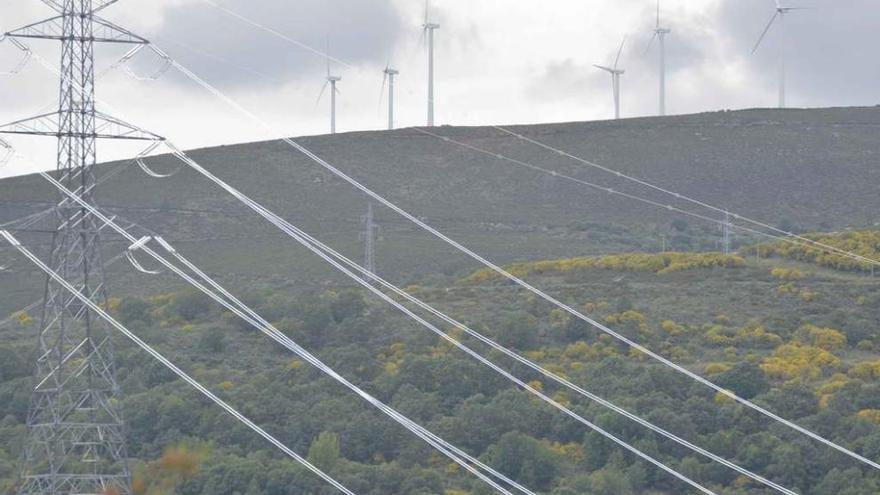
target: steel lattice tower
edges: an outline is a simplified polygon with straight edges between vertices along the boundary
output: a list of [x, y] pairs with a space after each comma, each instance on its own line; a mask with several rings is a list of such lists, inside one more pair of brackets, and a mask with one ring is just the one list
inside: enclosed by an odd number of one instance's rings
[[365, 251], [363, 268], [370, 272], [375, 274], [377, 269], [376, 265], [375, 254], [376, 235], [379, 227], [376, 223], [372, 203], [369, 203], [367, 212], [363, 219], [365, 229], [361, 236], [364, 243], [364, 247]]
[[[42, 311], [33, 388], [27, 422], [28, 429], [20, 467], [18, 492], [23, 495], [125, 495], [130, 493], [130, 479], [123, 420], [118, 407], [119, 387], [116, 381], [109, 329], [83, 304], [57, 284], [47, 281]], [[95, 104], [95, 42], [147, 45], [147, 41], [95, 15], [118, 0], [41, 0], [58, 14], [52, 18], [6, 33], [8, 37], [56, 40], [61, 42], [59, 107], [57, 111], [12, 123], [0, 128], [2, 133], [52, 136], [57, 138], [57, 177], [67, 188], [94, 205], [96, 144], [98, 138], [148, 140], [155, 141], [161, 138], [97, 111]], [[50, 267], [100, 305], [107, 301], [98, 221], [88, 211], [67, 198], [61, 197], [55, 209]]]

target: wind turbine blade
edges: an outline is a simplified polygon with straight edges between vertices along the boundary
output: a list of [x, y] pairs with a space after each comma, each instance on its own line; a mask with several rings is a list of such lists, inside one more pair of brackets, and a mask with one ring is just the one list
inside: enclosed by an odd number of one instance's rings
[[779, 15], [779, 11], [776, 11], [765, 28], [754, 47], [751, 53], [754, 54], [760, 46], [766, 36], [774, 24], [776, 20]]
[[329, 81], [327, 81], [322, 87], [322, 88], [316, 101], [315, 108], [319, 105], [328, 85], [329, 85]]
[[599, 69], [610, 73], [614, 71], [609, 67], [593, 64], [594, 67]]
[[613, 67], [615, 70], [618, 67], [622, 52], [626, 43], [627, 39], [626, 35], [621, 44], [616, 58]]
[[651, 38], [644, 51], [644, 53], [645, 53], [649, 52], [652, 46], [654, 41], [657, 37], [659, 35], [655, 31]]
[[425, 4], [424, 25], [427, 26], [429, 22], [430, 14], [430, 0], [426, 0]]
[[659, 28], [660, 30], [661, 22], [661, 15], [660, 4], [660, 0], [657, 0], [656, 26], [658, 30]]
[[383, 81], [380, 90], [380, 97], [378, 101], [378, 103], [377, 112], [381, 112], [384, 101], [386, 82], [388, 76], [386, 72], [384, 78], [383, 76]]

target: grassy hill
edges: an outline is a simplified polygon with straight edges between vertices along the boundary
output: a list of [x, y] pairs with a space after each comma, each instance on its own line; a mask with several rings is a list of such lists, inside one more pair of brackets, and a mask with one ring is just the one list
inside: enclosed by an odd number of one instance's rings
[[[651, 348], [724, 383], [875, 459], [880, 459], [880, 366], [877, 362], [880, 292], [875, 279], [849, 270], [837, 260], [770, 245], [748, 247], [755, 239], [737, 234], [743, 262], [718, 261], [717, 254], [692, 254], [718, 248], [718, 228], [542, 175], [407, 129], [302, 138], [302, 143], [388, 198], [486, 256], [507, 264], [556, 296], [649, 343]], [[482, 458], [553, 495], [679, 493], [682, 488], [535, 403], [369, 298], [349, 297], [351, 284], [189, 169], [158, 182], [129, 164], [106, 164], [99, 203], [110, 212], [169, 238], [182, 252], [253, 302], [285, 331], [366, 388]], [[516, 127], [516, 131], [594, 161], [774, 225], [805, 231], [869, 230], [880, 225], [879, 108], [815, 110], [748, 110], [666, 118]], [[809, 495], [868, 494], [880, 490], [876, 474], [771, 425], [667, 373], [477, 269], [475, 263], [381, 208], [376, 210], [383, 232], [377, 248], [379, 271], [432, 303], [553, 369], [694, 440], [718, 446], [719, 452]], [[332, 464], [331, 468], [363, 494], [484, 493], [480, 487], [362, 405], [218, 310], [199, 303], [172, 276], [144, 277], [122, 260], [108, 268], [117, 313], [150, 341], [300, 450]], [[128, 345], [120, 343], [120, 372], [132, 434], [132, 451], [147, 478], [171, 477], [184, 494], [325, 493], [320, 485], [203, 403]], [[214, 173], [356, 260], [361, 258], [361, 218], [368, 200], [278, 141], [196, 150], [191, 154]], [[11, 479], [23, 428], [33, 328], [24, 317], [0, 322], [0, 480]], [[487, 128], [443, 127], [437, 133], [587, 180], [668, 203], [666, 199]], [[613, 418], [594, 406], [540, 383], [573, 407], [687, 472], [735, 495], [765, 493]], [[42, 276], [0, 247], [0, 265], [15, 263], [0, 274], [0, 318], [39, 298]], [[55, 196], [49, 185], [32, 176], [0, 181], [0, 224], [47, 207]], [[193, 456], [202, 469], [183, 480], [161, 470], [163, 455]], [[874, 256], [878, 250], [876, 233], [840, 239], [843, 247], [857, 241]], [[46, 234], [21, 233], [40, 253], [45, 252]], [[174, 170], [177, 164], [165, 156], [149, 162], [156, 170]], [[108, 235], [106, 258], [114, 258], [125, 245]], [[523, 451], [540, 472], [512, 461]], [[146, 479], [154, 494], [171, 489], [160, 481]], [[653, 258], [664, 244], [679, 255]]]
[[[878, 107], [816, 110], [752, 110], [673, 117], [515, 127], [516, 131], [597, 162], [767, 222], [804, 231], [827, 231], [870, 227], [878, 225], [880, 168], [876, 166], [880, 145], [876, 137], [880, 119]], [[691, 219], [679, 231], [671, 226], [676, 217], [672, 213], [589, 189], [475, 153], [407, 128], [391, 132], [365, 132], [303, 138], [302, 143], [388, 198], [486, 254], [502, 262], [638, 250], [659, 251], [665, 237], [671, 250], [714, 249], [719, 239], [717, 227]], [[189, 169], [166, 181], [150, 179], [132, 165], [102, 165], [102, 175], [127, 167], [103, 185], [98, 199], [108, 210], [164, 234], [212, 270], [245, 280], [268, 274], [320, 283], [332, 277], [310, 257], [288, 246], [281, 236], [235, 201]], [[367, 203], [365, 197], [278, 141], [196, 150], [192, 155], [210, 170], [299, 225], [356, 258], [360, 258], [359, 224]], [[408, 281], [427, 274], [457, 274], [476, 266], [385, 209], [376, 209], [383, 235], [378, 248], [378, 265], [387, 276]], [[611, 187], [668, 203], [669, 199], [507, 136], [491, 128], [447, 128], [436, 131], [462, 141]], [[0, 223], [46, 207], [55, 194], [37, 176], [0, 180]], [[161, 158], [150, 162], [158, 170], [176, 170], [177, 162]], [[121, 272], [120, 287], [129, 280]], [[0, 274], [0, 285], [10, 281]], [[119, 251], [114, 245], [107, 257]]]

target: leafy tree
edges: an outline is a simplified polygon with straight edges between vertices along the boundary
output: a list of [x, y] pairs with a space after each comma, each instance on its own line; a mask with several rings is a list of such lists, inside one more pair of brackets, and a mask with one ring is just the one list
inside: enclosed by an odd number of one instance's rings
[[538, 339], [539, 324], [538, 320], [533, 316], [525, 312], [517, 312], [508, 316], [500, 327], [498, 338], [499, 343], [505, 346], [523, 350], [527, 350], [533, 348]]
[[174, 295], [170, 307], [171, 312], [186, 321], [193, 321], [207, 314], [212, 309], [212, 302], [208, 296], [196, 290], [188, 290]]
[[763, 371], [759, 368], [749, 363], [740, 363], [728, 371], [717, 376], [715, 381], [719, 386], [732, 391], [742, 398], [751, 399], [768, 391], [770, 386]]
[[224, 351], [226, 347], [224, 336], [222, 330], [216, 329], [209, 329], [203, 332], [199, 340], [199, 347], [214, 353], [220, 353]]
[[308, 450], [308, 460], [320, 468], [326, 470], [332, 470], [337, 464], [340, 458], [340, 449], [339, 434], [324, 431], [312, 443]]
[[357, 317], [362, 315], [366, 309], [366, 303], [361, 292], [353, 290], [346, 290], [337, 295], [331, 303], [330, 308], [334, 321], [339, 323], [347, 319]]
[[140, 298], [130, 296], [122, 298], [117, 309], [119, 317], [122, 323], [129, 325], [135, 322], [142, 322], [148, 325], [152, 323], [153, 319], [150, 312], [152, 308], [150, 303]]
[[535, 487], [541, 490], [547, 490], [557, 474], [559, 468], [555, 453], [536, 439], [518, 432], [511, 432], [504, 435], [496, 444], [489, 448], [486, 456], [490, 465], [505, 474], [528, 486]]

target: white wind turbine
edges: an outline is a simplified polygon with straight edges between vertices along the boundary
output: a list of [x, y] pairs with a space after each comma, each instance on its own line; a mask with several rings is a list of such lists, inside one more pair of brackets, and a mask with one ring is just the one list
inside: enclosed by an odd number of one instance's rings
[[597, 65], [593, 66], [608, 73], [612, 76], [612, 85], [615, 113], [615, 119], [620, 119], [620, 76], [625, 74], [625, 70], [618, 68], [621, 55], [626, 41], [626, 36], [621, 44], [616, 59], [612, 67]]
[[383, 71], [383, 79], [382, 88], [380, 92], [380, 106], [384, 95], [385, 85], [388, 84], [388, 129], [393, 131], [395, 120], [394, 116], [395, 100], [395, 79], [399, 72], [398, 70], [392, 68], [389, 62]]
[[786, 43], [785, 20], [786, 15], [795, 10], [805, 10], [805, 7], [784, 7], [779, 0], [775, 0], [776, 8], [774, 13], [758, 40], [752, 51], [752, 55], [758, 50], [766, 36], [771, 29], [778, 21], [780, 30], [779, 39], [780, 46], [779, 50], [779, 108], [786, 108]]
[[342, 80], [342, 76], [331, 75], [329, 58], [327, 64], [327, 71], [325, 81], [317, 100], [316, 105], [319, 104], [329, 85], [330, 89], [330, 100], [331, 104], [330, 109], [330, 134], [336, 134], [336, 111], [337, 103], [336, 96], [340, 93], [337, 87], [337, 83]]
[[661, 25], [660, 4], [660, 0], [657, 0], [657, 9], [656, 24], [650, 43], [656, 38], [659, 44], [659, 115], [663, 117], [666, 113], [666, 64], [665, 41], [665, 37], [672, 32], [670, 28], [663, 28]]
[[423, 36], [427, 36], [428, 64], [428, 111], [427, 124], [430, 128], [434, 126], [434, 31], [440, 28], [440, 24], [436, 23], [430, 22], [430, 0], [426, 0], [425, 14], [423, 26]]

